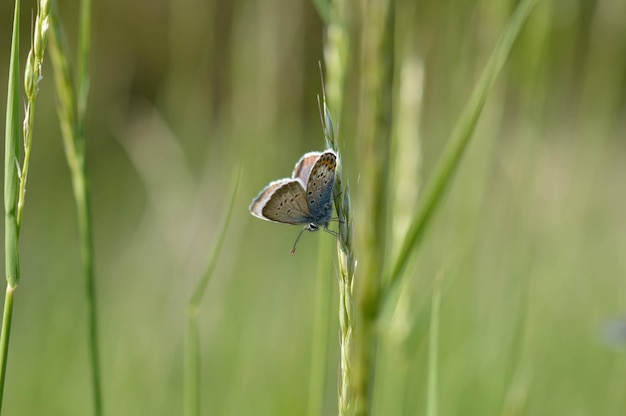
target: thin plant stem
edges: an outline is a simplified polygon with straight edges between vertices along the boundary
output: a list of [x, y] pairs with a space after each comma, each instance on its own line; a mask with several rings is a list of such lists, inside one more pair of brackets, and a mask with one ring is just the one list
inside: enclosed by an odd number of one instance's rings
[[[326, 29], [324, 47], [324, 55], [326, 79], [324, 90], [324, 96], [327, 97], [330, 104], [336, 117], [336, 124], [341, 126], [345, 91], [346, 76], [348, 68], [348, 63], [351, 57], [351, 42], [348, 25], [348, 17], [350, 13], [347, 0], [332, 0], [327, 12], [321, 14], [326, 18]], [[327, 142], [330, 136], [326, 135]], [[334, 148], [335, 152], [340, 149]]]
[[197, 308], [193, 308], [189, 305], [187, 309], [187, 316], [185, 328], [185, 365], [184, 369], [185, 375], [185, 384], [184, 388], [185, 392], [184, 415], [189, 416], [196, 416], [200, 414], [199, 387], [200, 376], [199, 371], [199, 342], [197, 318], [198, 313]]
[[433, 292], [433, 298], [431, 310], [431, 316], [429, 338], [428, 370], [427, 391], [426, 416], [437, 416], [438, 412], [438, 361], [439, 327], [439, 322], [441, 299], [441, 286], [442, 274], [440, 273], [435, 280]]
[[89, 192], [89, 183], [87, 179], [85, 165], [83, 164], [83, 169], [77, 179], [74, 192], [80, 233], [82, 266], [84, 275], [87, 303], [88, 334], [89, 340], [89, 350], [92, 372], [92, 385], [94, 405], [94, 414], [97, 416], [102, 415], [103, 411], [101, 379], [99, 345], [98, 336], [97, 301], [93, 260], [93, 239], [91, 206]]
[[93, 256], [94, 252], [89, 180], [87, 175], [85, 124], [89, 87], [89, 61], [91, 17], [89, 0], [81, 0], [78, 91], [75, 91], [71, 69], [67, 59], [68, 51], [56, 8], [53, 10], [51, 46], [51, 54], [55, 77], [58, 98], [57, 103], [57, 111], [61, 128], [66, 158], [71, 174], [79, 231], [82, 268], [84, 278], [87, 304], [88, 339], [94, 412], [96, 416], [102, 415], [103, 411], [100, 357], [98, 335], [97, 300]]
[[28, 174], [34, 123], [35, 104], [39, 83], [42, 78], [42, 69], [44, 53], [46, 47], [49, 22], [50, 0], [41, 0], [38, 4], [38, 8], [33, 31], [31, 46], [25, 67], [25, 77], [24, 86], [26, 95], [25, 116], [22, 126], [23, 131], [24, 158], [20, 172], [19, 147], [19, 73], [19, 31], [20, 1], [16, 0], [15, 4], [7, 96], [5, 143], [5, 185], [4, 189], [5, 203], [5, 258], [7, 285], [0, 342], [0, 412], [2, 406], [6, 372], [14, 296], [20, 276], [18, 245], [21, 220], [25, 199], [26, 182]]
[[[339, 282], [339, 311], [340, 345], [339, 380], [338, 393], [338, 412], [340, 416], [352, 415], [355, 406], [352, 382], [353, 378], [352, 365], [354, 321], [353, 316], [354, 301], [353, 292], [353, 284], [356, 265], [352, 243], [352, 234], [353, 224], [349, 186], [343, 184], [343, 166], [340, 160], [336, 176], [336, 181], [333, 193], [334, 206], [338, 216], [338, 234], [337, 239]], [[331, 116], [326, 103], [325, 89], [323, 87], [323, 98], [320, 110], [327, 146], [339, 154], [339, 149]]]
[[84, 127], [86, 119], [86, 113], [90, 88], [90, 66], [91, 44], [91, 0], [81, 0], [80, 11], [80, 33], [79, 44], [78, 67], [78, 83], [77, 116], [78, 130], [80, 135], [84, 135]]
[[[352, 384], [353, 376], [353, 368], [352, 363], [354, 323], [353, 315], [354, 305], [353, 283], [356, 264], [352, 243], [353, 223], [349, 188], [343, 177], [343, 161], [340, 157], [333, 197], [335, 209], [338, 217], [337, 257], [339, 278], [338, 282], [339, 294], [338, 311], [340, 335], [339, 346], [338, 414], [342, 416], [350, 415], [355, 407]], [[323, 89], [322, 104], [319, 109], [327, 145], [341, 157], [340, 149], [331, 115], [327, 105], [327, 96], [337, 117], [337, 124], [341, 123], [345, 90], [345, 83], [348, 64], [351, 55], [350, 50], [351, 45], [348, 27], [348, 2], [344, 0], [333, 0], [327, 3], [327, 8], [319, 7], [321, 3], [317, 2], [318, 8], [326, 23], [324, 50], [325, 66], [327, 76]]]
[[1, 364], [0, 385], [0, 412], [2, 407], [4, 390], [6, 369], [8, 353], [8, 346], [10, 335], [12, 320], [13, 304], [15, 288], [8, 284], [6, 288], [5, 299], [3, 314], [3, 322], [0, 337], [0, 347], [1, 349], [0, 354]]
[[315, 286], [315, 305], [313, 343], [310, 370], [309, 392], [308, 399], [308, 407], [307, 412], [308, 416], [320, 416], [322, 412], [324, 400], [324, 390], [326, 375], [326, 367], [328, 346], [330, 315], [331, 281], [328, 276], [329, 265], [330, 265], [328, 253], [329, 245], [329, 240], [325, 238], [320, 239], [319, 247], [317, 271]]
[[237, 175], [234, 183], [230, 201], [222, 227], [218, 235], [218, 239], [213, 249], [203, 275], [195, 287], [188, 303], [186, 313], [185, 355], [184, 398], [184, 414], [187, 416], [196, 416], [200, 414], [199, 390], [200, 377], [199, 370], [200, 366], [199, 347], [199, 339], [197, 322], [199, 307], [207, 288], [220, 255], [223, 247], [234, 208], [240, 177], [241, 169], [238, 169]]
[[76, 139], [74, 143], [82, 149], [75, 151], [81, 155], [80, 169], [73, 172], [74, 191], [79, 221], [81, 248], [88, 312], [88, 326], [89, 350], [92, 372], [92, 383], [94, 406], [94, 415], [99, 416], [103, 414], [102, 386], [101, 381], [97, 300], [94, 267], [93, 262], [93, 239], [90, 191], [85, 160], [85, 148], [86, 138], [85, 129], [90, 83], [91, 20], [91, 0], [81, 0], [80, 11], [80, 23], [78, 69], [77, 73], [78, 83], [77, 104]]
[[[339, 147], [335, 140], [335, 134], [332, 119], [328, 110], [326, 99], [327, 90], [334, 109], [341, 118], [348, 54], [348, 36], [345, 19], [347, 2], [343, 0], [335, 0], [326, 3], [314, 2], [326, 24], [324, 52], [327, 77], [326, 86], [320, 63], [320, 74], [322, 82], [323, 98], [320, 104], [320, 115], [327, 146], [340, 155]], [[325, 243], [320, 243], [316, 296], [316, 317], [309, 397], [309, 416], [319, 415], [323, 405], [323, 390], [325, 375], [323, 363], [327, 354], [327, 345], [329, 316], [328, 289], [329, 279], [324, 278], [328, 257], [323, 248]], [[340, 415], [346, 415], [350, 404], [349, 393], [349, 354], [351, 342], [351, 319], [350, 319], [352, 299], [352, 277], [346, 274], [349, 268], [346, 262], [348, 257], [342, 253], [342, 246], [338, 244], [340, 268], [339, 292], [340, 342], [340, 373], [338, 391], [338, 406]], [[342, 163], [340, 159], [334, 194], [334, 201], [337, 212], [342, 212]], [[341, 229], [341, 219], [339, 219], [339, 241], [348, 241], [348, 228]], [[344, 244], [344, 249], [348, 250]]]

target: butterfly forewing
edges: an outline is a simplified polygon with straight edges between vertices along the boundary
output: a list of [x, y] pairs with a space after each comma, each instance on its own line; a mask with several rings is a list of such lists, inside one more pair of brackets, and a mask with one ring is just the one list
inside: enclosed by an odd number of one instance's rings
[[314, 218], [316, 223], [323, 224], [327, 223], [330, 219], [332, 212], [332, 204], [331, 202], [337, 164], [337, 157], [332, 151], [326, 151], [317, 160], [311, 170], [307, 183], [306, 196], [309, 213]]
[[298, 180], [290, 180], [274, 191], [262, 209], [262, 215], [264, 219], [281, 223], [292, 224], [305, 224], [311, 222], [311, 216], [308, 209], [307, 200], [305, 196], [305, 191], [301, 184]]

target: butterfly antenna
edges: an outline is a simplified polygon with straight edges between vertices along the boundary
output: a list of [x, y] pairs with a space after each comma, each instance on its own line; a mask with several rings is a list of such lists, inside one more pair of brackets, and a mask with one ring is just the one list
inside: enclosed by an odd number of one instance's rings
[[300, 231], [298, 235], [290, 252], [290, 256], [291, 254], [293, 256], [296, 250], [297, 246], [297, 244], [300, 238], [303, 233], [307, 228], [305, 227]]
[[323, 70], [321, 61], [318, 61], [322, 91], [322, 101], [319, 95], [317, 97], [319, 114], [321, 122], [325, 135], [327, 131], [327, 124], [325, 115], [326, 111], [326, 103], [325, 86], [324, 81]]
[[320, 96], [318, 95], [317, 97], [318, 107], [320, 118], [321, 123], [323, 128], [324, 128], [324, 120], [322, 112], [322, 104], [321, 106]]
[[322, 65], [321, 61], [318, 61], [318, 63], [320, 74], [321, 84], [322, 88], [323, 102], [326, 103], [325, 88], [323, 73]]

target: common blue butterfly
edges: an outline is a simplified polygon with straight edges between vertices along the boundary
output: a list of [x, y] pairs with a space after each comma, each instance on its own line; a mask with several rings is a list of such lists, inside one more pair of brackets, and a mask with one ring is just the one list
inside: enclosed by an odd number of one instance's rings
[[249, 207], [250, 212], [256, 217], [273, 222], [297, 225], [306, 224], [296, 240], [291, 252], [293, 254], [302, 231], [314, 232], [322, 227], [326, 231], [335, 234], [327, 228], [332, 215], [332, 198], [338, 159], [338, 155], [331, 149], [320, 152], [308, 152], [296, 164], [291, 178], [280, 179], [272, 182], [262, 190]]

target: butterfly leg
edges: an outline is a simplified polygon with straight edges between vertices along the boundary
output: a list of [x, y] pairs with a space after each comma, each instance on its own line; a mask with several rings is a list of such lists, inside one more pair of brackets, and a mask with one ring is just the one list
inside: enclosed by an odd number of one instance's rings
[[325, 224], [323, 228], [324, 231], [336, 237], [338, 237], [338, 233], [336, 231], [328, 229], [328, 224]]

